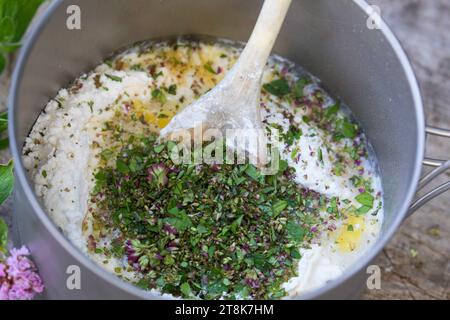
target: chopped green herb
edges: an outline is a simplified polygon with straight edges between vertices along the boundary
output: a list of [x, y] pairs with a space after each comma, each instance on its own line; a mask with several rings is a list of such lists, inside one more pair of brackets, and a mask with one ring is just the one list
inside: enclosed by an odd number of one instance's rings
[[309, 83], [306, 79], [299, 79], [295, 84], [293, 88], [293, 94], [295, 99], [300, 99], [304, 97], [304, 90], [305, 86]]
[[347, 120], [343, 121], [339, 129], [341, 134], [346, 138], [352, 139], [356, 137], [357, 131], [355, 125]]
[[330, 118], [337, 114], [339, 112], [340, 108], [340, 104], [339, 102], [331, 106], [326, 109], [325, 116], [326, 118]]
[[135, 64], [131, 66], [131, 70], [136, 71], [142, 71], [144, 70], [141, 64]]
[[364, 192], [356, 197], [356, 200], [361, 204], [364, 206], [371, 208], [373, 208], [374, 201], [374, 197], [370, 194], [366, 192]]
[[284, 134], [282, 136], [283, 139], [289, 148], [291, 146], [299, 139], [300, 139], [303, 134], [302, 129], [296, 126], [290, 126], [289, 130]]
[[288, 83], [285, 79], [279, 79], [266, 84], [264, 84], [263, 88], [268, 92], [273, 95], [279, 97], [283, 97], [291, 93], [291, 89]]
[[[144, 138], [135, 138], [131, 145], [125, 144], [122, 150], [115, 154], [115, 159], [104, 164], [95, 175], [96, 185], [92, 200], [99, 209], [93, 213], [94, 222], [101, 234], [113, 236], [113, 243], [122, 243], [122, 247], [109, 253], [122, 260], [124, 253], [132, 251], [138, 260], [143, 277], [138, 286], [145, 288], [155, 288], [165, 293], [191, 298], [217, 299], [223, 297], [261, 298], [274, 299], [287, 295], [280, 285], [296, 275], [296, 259], [300, 259], [299, 248], [308, 247], [315, 235], [310, 228], [322, 225], [322, 213], [329, 204], [329, 200], [325, 198], [318, 199], [315, 193], [301, 187], [285, 177], [294, 174], [285, 161], [280, 161], [280, 172], [274, 176], [263, 176], [257, 167], [249, 164], [212, 166], [202, 165], [176, 165], [170, 160], [169, 151], [175, 143], [156, 144], [157, 136], [151, 136]], [[114, 157], [110, 152], [106, 152], [108, 157]]]
[[318, 160], [320, 164], [324, 165], [323, 152], [321, 148], [319, 148], [318, 151]]
[[93, 111], [94, 101], [90, 101], [89, 100], [88, 105], [90, 109], [91, 113], [93, 113]]
[[163, 91], [159, 89], [156, 89], [152, 91], [152, 98], [159, 101], [159, 102], [163, 104], [167, 102], [167, 98]]
[[114, 75], [106, 74], [105, 75], [105, 76], [114, 81], [118, 82], [122, 82], [122, 78]]
[[169, 85], [168, 92], [168, 93], [172, 95], [176, 95], [177, 93], [177, 85], [175, 84], [170, 86]]
[[216, 69], [215, 71], [211, 65], [211, 63], [208, 63], [204, 65], [204, 68], [209, 72], [215, 75], [217, 74]]

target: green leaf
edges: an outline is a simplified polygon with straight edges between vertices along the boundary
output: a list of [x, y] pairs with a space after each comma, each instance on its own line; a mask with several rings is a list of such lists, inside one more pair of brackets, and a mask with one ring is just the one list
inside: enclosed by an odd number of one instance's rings
[[0, 73], [1, 75], [4, 70], [6, 66], [6, 59], [3, 53], [0, 52]]
[[114, 75], [109, 74], [105, 74], [105, 76], [114, 81], [118, 82], [122, 82], [122, 78]]
[[289, 238], [293, 240], [299, 241], [303, 240], [303, 239], [305, 235], [305, 230], [295, 222], [290, 221], [286, 224], [286, 228]]
[[256, 253], [250, 256], [253, 261], [253, 263], [255, 266], [257, 268], [262, 271], [267, 271], [270, 266], [267, 262], [267, 258], [262, 254], [258, 253]]
[[340, 130], [341, 134], [345, 137], [351, 139], [355, 138], [357, 132], [354, 124], [353, 124], [347, 120], [343, 122], [341, 127]]
[[340, 104], [338, 101], [337, 103], [327, 108], [325, 114], [326, 118], [330, 118], [338, 113], [340, 109]]
[[3, 43], [11, 43], [14, 38], [15, 34], [16, 25], [14, 20], [9, 16], [5, 16], [1, 18], [0, 19], [0, 42]]
[[0, 165], [0, 205], [4, 203], [12, 193], [14, 185], [14, 175], [13, 170], [14, 166], [13, 161], [11, 161], [6, 165]]
[[[0, 113], [0, 151], [5, 149], [8, 148], [9, 144], [8, 137], [7, 139], [6, 134], [4, 138], [3, 135], [8, 128], [8, 113], [6, 112], [2, 112], [4, 113]], [[0, 72], [1, 74], [1, 70]]]
[[242, 215], [238, 217], [231, 225], [231, 230], [233, 233], [237, 233], [236, 232], [241, 225], [244, 217], [244, 215]]
[[286, 170], [288, 167], [289, 166], [287, 161], [285, 160], [280, 160], [279, 163], [278, 173], [281, 174], [283, 174]]
[[257, 170], [255, 166], [251, 165], [249, 165], [245, 172], [246, 174], [254, 180], [257, 181], [259, 181], [261, 177], [261, 173]]
[[192, 293], [192, 291], [190, 285], [186, 282], [184, 283], [180, 286], [180, 290], [184, 297], [190, 297]]
[[372, 208], [373, 207], [364, 206], [360, 207], [360, 208], [356, 210], [356, 213], [359, 217], [359, 215], [363, 215], [369, 212]]
[[165, 255], [164, 261], [163, 259], [164, 264], [169, 266], [174, 264], [175, 262], [174, 258], [172, 256], [168, 255], [166, 257]]
[[289, 147], [293, 145], [295, 142], [301, 138], [303, 134], [302, 129], [294, 126], [290, 126], [289, 130], [282, 136], [285, 142]]
[[359, 195], [355, 198], [358, 203], [359, 203], [366, 207], [373, 208], [374, 198], [372, 195], [366, 192]]
[[114, 155], [114, 154], [113, 150], [109, 149], [106, 149], [104, 150], [100, 153], [101, 160], [102, 159], [104, 160], [107, 161], [113, 157]]
[[0, 252], [5, 253], [7, 252], [8, 240], [8, 227], [5, 221], [1, 218], [0, 219]]
[[167, 102], [167, 98], [163, 91], [159, 89], [156, 89], [152, 91], [152, 98], [156, 100], [157, 100], [163, 104]]
[[291, 89], [288, 83], [285, 79], [278, 79], [280, 80], [276, 80], [264, 85], [263, 88], [269, 93], [278, 97], [283, 97], [291, 93]]
[[217, 73], [212, 67], [210, 63], [204, 65], [205, 70], [206, 70], [211, 73], [216, 75]]
[[298, 249], [296, 248], [295, 248], [291, 250], [291, 257], [295, 259], [301, 259], [301, 255]]
[[179, 211], [172, 210], [168, 213], [171, 213], [173, 217], [165, 219], [165, 223], [166, 222], [174, 227], [177, 231], [182, 232], [188, 229], [193, 225], [191, 220], [189, 216], [184, 212], [186, 211]]
[[304, 89], [308, 82], [306, 79], [301, 79], [297, 81], [293, 88], [293, 90], [294, 98], [299, 99], [304, 97]]
[[323, 165], [324, 163], [323, 156], [323, 152], [322, 148], [319, 148], [318, 153], [318, 157], [319, 163]]
[[[5, 17], [9, 17], [14, 23], [15, 27], [13, 32], [6, 38], [11, 40], [7, 41], [13, 43], [18, 43], [22, 38], [38, 8], [46, 0], [0, 0], [0, 19], [3, 19]], [[18, 45], [3, 44], [3, 49], [7, 52], [11, 52], [17, 49]], [[11, 26], [8, 26], [10, 32], [12, 31]], [[10, 22], [5, 22], [6, 24], [10, 24]]]
[[3, 139], [1, 139], [0, 142], [0, 151], [7, 149], [9, 146], [9, 139], [7, 138]]
[[163, 144], [161, 144], [154, 147], [154, 152], [158, 154], [159, 154], [167, 147]]
[[8, 126], [8, 113], [6, 112], [2, 112], [4, 113], [0, 113], [0, 134], [7, 130]]
[[196, 229], [197, 229], [197, 232], [201, 234], [205, 234], [208, 233], [208, 229], [203, 225], [199, 224], [201, 225], [198, 225]]
[[272, 208], [273, 213], [274, 217], [278, 216], [283, 210], [287, 208], [288, 204], [288, 202], [284, 200], [280, 200], [274, 204]]
[[130, 170], [126, 163], [125, 162], [121, 160], [117, 160], [116, 165], [118, 171], [124, 174], [126, 174], [130, 172]]
[[167, 90], [169, 94], [174, 95], [178, 94], [177, 93], [177, 86], [178, 85], [174, 84], [170, 86], [169, 86], [168, 90]]

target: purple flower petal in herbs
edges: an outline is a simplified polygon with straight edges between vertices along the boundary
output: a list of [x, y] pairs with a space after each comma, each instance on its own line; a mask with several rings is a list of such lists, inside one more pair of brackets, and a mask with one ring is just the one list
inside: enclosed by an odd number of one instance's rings
[[210, 167], [213, 172], [218, 172], [220, 170], [220, 166], [215, 163], [210, 166]]
[[364, 149], [360, 149], [362, 150], [359, 150], [358, 155], [362, 157], [365, 156], [366, 152]]
[[135, 183], [136, 188], [139, 188], [141, 184], [141, 180], [137, 179]]
[[200, 174], [203, 169], [203, 165], [197, 165], [195, 168], [197, 174]]
[[131, 111], [131, 105], [128, 103], [124, 103], [122, 106], [124, 113], [127, 114]]
[[165, 224], [163, 228], [164, 232], [168, 235], [175, 235], [177, 232], [177, 230], [173, 227], [168, 224]]
[[160, 187], [167, 185], [168, 181], [168, 175], [169, 171], [167, 167], [162, 163], [157, 164], [151, 166], [151, 167], [147, 169], [147, 180], [151, 183], [155, 183]]
[[174, 166], [173, 166], [169, 169], [169, 173], [173, 173], [177, 174], [181, 171], [180, 170], [178, 167]]
[[282, 174], [289, 180], [293, 180], [295, 179], [295, 175], [287, 170]]
[[167, 246], [166, 249], [170, 252], [177, 251], [178, 249], [177, 243], [175, 241], [171, 241]]
[[245, 244], [242, 245], [242, 249], [246, 254], [250, 252], [250, 247], [249, 245], [245, 243]]
[[125, 244], [125, 254], [130, 265], [136, 264], [138, 262], [139, 258], [139, 257], [136, 253], [136, 251], [133, 246], [130, 240], [128, 240]]
[[246, 278], [245, 281], [247, 285], [253, 289], [256, 289], [260, 287], [260, 284], [258, 280], [249, 278]]
[[89, 235], [88, 239], [87, 243], [88, 241], [88, 248], [90, 251], [94, 251], [96, 250], [97, 244], [93, 235]]
[[365, 188], [360, 188], [358, 189], [359, 193], [365, 193]]

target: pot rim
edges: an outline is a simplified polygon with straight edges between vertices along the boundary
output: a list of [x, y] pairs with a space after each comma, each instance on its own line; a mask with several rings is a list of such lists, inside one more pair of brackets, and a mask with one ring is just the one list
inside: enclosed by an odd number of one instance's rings
[[[86, 256], [67, 239], [57, 228], [40, 204], [29, 182], [22, 162], [21, 149], [17, 144], [15, 132], [17, 118], [14, 111], [18, 96], [19, 83], [23, 74], [25, 64], [36, 42], [39, 35], [55, 11], [63, 4], [64, 0], [55, 0], [46, 10], [38, 20], [29, 34], [21, 50], [13, 73], [8, 104], [10, 123], [8, 131], [10, 142], [10, 149], [15, 162], [15, 172], [16, 178], [35, 213], [55, 240], [79, 263], [104, 280], [133, 296], [144, 299], [157, 298], [154, 294], [144, 291], [129, 283], [123, 281], [94, 263], [90, 258]], [[412, 177], [413, 183], [410, 185], [400, 211], [396, 216], [393, 222], [387, 227], [385, 232], [367, 253], [357, 262], [344, 271], [342, 275], [319, 288], [304, 293], [296, 298], [303, 299], [314, 299], [319, 297], [348, 281], [375, 259], [395, 233], [406, 216], [415, 195], [420, 178], [425, 149], [425, 119], [422, 99], [418, 83], [409, 60], [398, 40], [384, 20], [380, 19], [379, 24], [380, 30], [394, 51], [404, 71], [412, 93], [418, 129], [417, 148], [414, 161], [415, 167]], [[352, 0], [367, 16], [372, 12], [372, 7], [364, 0]], [[167, 298], [160, 296], [161, 300]]]

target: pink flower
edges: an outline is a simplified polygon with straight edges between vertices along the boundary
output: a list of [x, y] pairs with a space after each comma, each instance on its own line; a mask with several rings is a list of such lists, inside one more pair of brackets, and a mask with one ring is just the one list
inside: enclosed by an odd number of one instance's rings
[[0, 263], [0, 278], [5, 277], [6, 277], [6, 266], [4, 264]]
[[124, 103], [122, 106], [124, 113], [128, 114], [131, 110], [131, 105], [128, 103]]
[[42, 293], [44, 289], [44, 286], [40, 277], [36, 272], [36, 268], [33, 262], [27, 257], [30, 253], [26, 246], [19, 249], [12, 249], [9, 256], [4, 263], [0, 263], [0, 300], [30, 300], [38, 293]]

